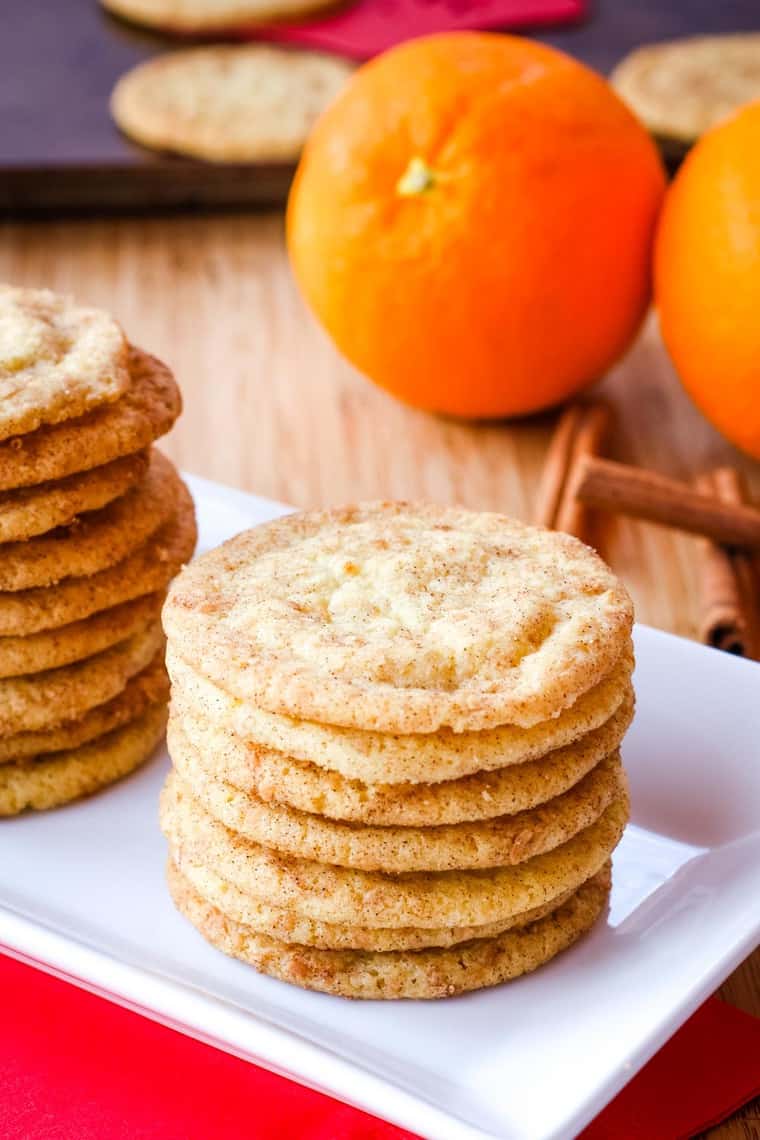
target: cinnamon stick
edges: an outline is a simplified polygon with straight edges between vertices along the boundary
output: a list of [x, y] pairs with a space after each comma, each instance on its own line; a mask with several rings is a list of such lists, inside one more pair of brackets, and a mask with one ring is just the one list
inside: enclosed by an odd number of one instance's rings
[[608, 405], [601, 402], [584, 405], [584, 414], [576, 432], [571, 461], [570, 471], [556, 515], [555, 528], [574, 535], [584, 541], [588, 541], [590, 530], [590, 511], [572, 492], [572, 475], [582, 460], [598, 455], [601, 446], [608, 433], [611, 422], [611, 413]]
[[557, 424], [545, 462], [540, 489], [536, 520], [538, 524], [572, 534], [584, 541], [589, 541], [590, 523], [588, 509], [572, 494], [571, 485], [574, 472], [582, 458], [597, 455], [611, 424], [611, 411], [606, 403], [599, 401], [593, 403], [573, 404], [562, 413]]
[[726, 502], [693, 489], [688, 485], [651, 471], [592, 456], [581, 456], [568, 481], [567, 491], [582, 503], [599, 510], [616, 512], [705, 536], [720, 544], [755, 549], [760, 549], [760, 510], [742, 503]]
[[[760, 659], [760, 604], [752, 559], [743, 551], [729, 549], [707, 540], [700, 544], [700, 573], [699, 582], [701, 603], [700, 638], [705, 643], [728, 652], [754, 659]], [[701, 476], [695, 483], [700, 492], [714, 495], [725, 503], [744, 504], [750, 501], [746, 484], [740, 472], [733, 468], [723, 467]]]
[[572, 404], [562, 412], [557, 422], [545, 459], [538, 497], [538, 503], [535, 519], [536, 524], [550, 529], [554, 529], [558, 511], [569, 473], [574, 439], [582, 416], [582, 409], [580, 404]]

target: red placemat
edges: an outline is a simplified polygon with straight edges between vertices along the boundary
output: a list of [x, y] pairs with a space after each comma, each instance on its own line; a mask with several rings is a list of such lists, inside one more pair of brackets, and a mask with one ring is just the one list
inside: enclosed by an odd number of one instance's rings
[[[184, 1036], [22, 964], [0, 955], [0, 991], [3, 1001], [0, 1040], [0, 1137], [4, 1140], [239, 1140], [243, 1136], [258, 1140], [409, 1140], [412, 1134]], [[714, 999], [704, 1005], [583, 1134], [583, 1140], [680, 1140], [720, 1120], [760, 1091], [760, 1021]]]
[[420, 36], [443, 31], [524, 27], [579, 20], [586, 14], [586, 0], [355, 0], [355, 2], [330, 15], [298, 25], [281, 25], [240, 31], [244, 38], [260, 38], [333, 52], [358, 59], [368, 58], [400, 42]]

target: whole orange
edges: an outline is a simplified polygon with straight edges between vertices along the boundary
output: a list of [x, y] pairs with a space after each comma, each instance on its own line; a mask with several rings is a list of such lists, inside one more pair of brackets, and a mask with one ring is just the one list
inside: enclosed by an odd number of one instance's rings
[[683, 384], [699, 408], [728, 439], [760, 459], [760, 102], [750, 105], [702, 137], [681, 168], [667, 196], [656, 241], [655, 291], [663, 338]]
[[303, 154], [290, 196], [286, 229], [292, 265], [306, 299], [345, 356], [373, 380], [412, 405], [463, 417], [498, 417], [528, 413], [563, 400], [599, 377], [627, 348], [638, 328], [649, 300], [651, 243], [664, 185], [661, 163], [648, 135], [600, 76], [563, 54], [526, 39], [493, 34], [455, 33], [411, 40], [363, 66], [317, 124]]

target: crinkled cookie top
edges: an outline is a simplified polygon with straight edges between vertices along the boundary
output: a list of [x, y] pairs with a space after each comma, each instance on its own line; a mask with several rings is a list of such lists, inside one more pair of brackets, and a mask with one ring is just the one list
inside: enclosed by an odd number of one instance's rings
[[390, 732], [434, 732], [445, 725], [462, 732], [509, 722], [527, 726], [555, 717], [610, 671], [628, 644], [632, 618], [631, 601], [623, 586], [593, 551], [572, 537], [531, 527], [504, 516], [427, 505], [372, 503], [330, 511], [292, 515], [239, 535], [186, 568], [172, 587], [164, 614], [166, 632], [176, 652], [233, 695], [268, 710], [333, 724]]
[[94, 407], [114, 401], [127, 391], [130, 382], [127, 343], [117, 321], [101, 310], [78, 306], [70, 299], [45, 290], [33, 290], [0, 285], [0, 439], [33, 431], [43, 424], [52, 424], [79, 417]]

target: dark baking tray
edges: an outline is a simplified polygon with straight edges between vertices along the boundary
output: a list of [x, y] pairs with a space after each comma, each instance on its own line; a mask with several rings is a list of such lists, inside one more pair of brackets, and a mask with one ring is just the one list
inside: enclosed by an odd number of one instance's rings
[[[0, 212], [119, 211], [172, 207], [269, 206], [283, 202], [294, 170], [290, 164], [219, 165], [155, 154], [132, 144], [117, 131], [109, 116], [108, 99], [117, 77], [141, 60], [172, 47], [175, 41], [131, 27], [107, 15], [94, 0], [0, 0]], [[597, 0], [586, 23], [536, 33], [538, 38], [562, 48], [606, 72], [623, 54], [643, 42], [698, 32], [757, 29], [760, 22], [757, 0]]]

